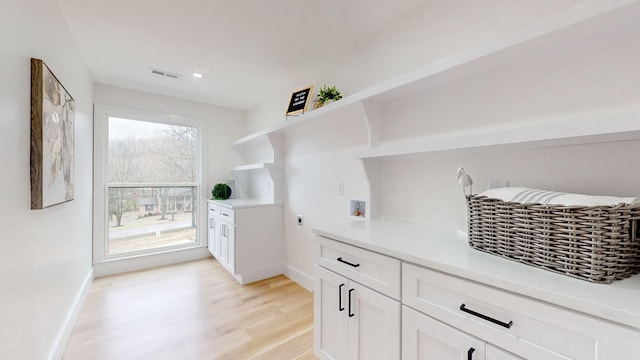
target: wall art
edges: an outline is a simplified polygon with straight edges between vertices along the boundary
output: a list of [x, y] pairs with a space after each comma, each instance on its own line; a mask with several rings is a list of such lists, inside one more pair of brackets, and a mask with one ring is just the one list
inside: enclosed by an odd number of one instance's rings
[[75, 101], [43, 61], [39, 59], [31, 58], [31, 151], [30, 155], [31, 167], [31, 209], [41, 209], [73, 200], [74, 196], [74, 133]]

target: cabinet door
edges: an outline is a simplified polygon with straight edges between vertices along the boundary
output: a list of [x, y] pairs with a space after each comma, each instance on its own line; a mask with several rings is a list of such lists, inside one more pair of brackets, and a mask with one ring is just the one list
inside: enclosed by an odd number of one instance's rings
[[226, 232], [227, 250], [228, 248], [227, 255], [227, 263], [230, 270], [232, 274], [236, 274], [236, 246], [235, 229], [234, 225], [225, 224], [226, 228]]
[[524, 358], [517, 356], [506, 351], [498, 348], [487, 343], [486, 350], [486, 360], [524, 360]]
[[209, 218], [208, 241], [208, 247], [210, 252], [218, 259], [221, 254], [221, 246], [220, 231], [219, 226], [220, 228], [220, 222], [214, 217]]
[[376, 360], [391, 360], [400, 359], [400, 317], [401, 307], [399, 302], [352, 281], [350, 281], [347, 293], [347, 309], [349, 320], [349, 359]]
[[214, 218], [214, 222], [213, 223], [214, 227], [213, 232], [213, 253], [218, 259], [221, 255], [221, 245], [220, 226], [220, 222], [218, 219]]
[[218, 255], [215, 250], [215, 240], [216, 236], [215, 231], [215, 218], [209, 216], [208, 221], [208, 231], [207, 246], [209, 251], [213, 256], [217, 257]]
[[220, 222], [220, 230], [219, 230], [221, 246], [220, 255], [219, 261], [227, 270], [233, 274], [235, 274], [235, 255], [236, 257], [235, 248], [235, 227], [225, 222]]
[[220, 255], [218, 259], [222, 265], [226, 268], [228, 268], [228, 252], [229, 254], [228, 245], [227, 229], [228, 225], [223, 222], [219, 222], [218, 233], [217, 233], [219, 237], [220, 241]]
[[402, 356], [403, 360], [462, 360], [485, 360], [485, 343], [482, 341], [405, 306], [402, 306]]
[[348, 352], [348, 310], [347, 297], [348, 281], [347, 279], [321, 267], [315, 265], [314, 268], [315, 273], [314, 278], [314, 353], [319, 359], [326, 360], [331, 360], [346, 359]]

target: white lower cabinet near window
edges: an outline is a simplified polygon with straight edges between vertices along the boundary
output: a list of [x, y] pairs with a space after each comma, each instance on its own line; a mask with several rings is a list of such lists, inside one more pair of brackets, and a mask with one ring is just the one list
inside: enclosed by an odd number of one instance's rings
[[219, 202], [209, 201], [209, 212], [208, 249], [218, 262], [241, 283], [244, 284], [277, 275], [282, 273], [282, 207], [278, 205], [234, 208], [230, 206], [222, 206]]
[[208, 220], [209, 224], [208, 235], [208, 248], [210, 252], [226, 270], [233, 274], [236, 274], [235, 261], [235, 216], [230, 216], [236, 213], [232, 210], [209, 202], [208, 209]]

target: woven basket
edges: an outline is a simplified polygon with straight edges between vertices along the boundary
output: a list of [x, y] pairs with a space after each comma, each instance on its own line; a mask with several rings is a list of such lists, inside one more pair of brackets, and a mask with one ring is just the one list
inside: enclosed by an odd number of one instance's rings
[[640, 205], [592, 206], [570, 206], [514, 203], [475, 195], [467, 195], [469, 244], [476, 249], [516, 261], [591, 282], [610, 283], [614, 280], [625, 278], [640, 272], [640, 238], [637, 224], [640, 217]]

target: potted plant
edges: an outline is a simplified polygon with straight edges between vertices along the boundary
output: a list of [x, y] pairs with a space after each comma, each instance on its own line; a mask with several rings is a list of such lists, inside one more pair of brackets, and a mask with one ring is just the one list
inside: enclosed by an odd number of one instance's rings
[[231, 189], [227, 184], [223, 183], [217, 183], [219, 184], [215, 184], [212, 190], [212, 200], [225, 200], [229, 198], [231, 194]]
[[317, 98], [315, 102], [318, 108], [325, 104], [342, 99], [341, 92], [334, 86], [327, 87], [326, 84], [322, 87], [321, 87], [317, 95]]

